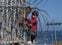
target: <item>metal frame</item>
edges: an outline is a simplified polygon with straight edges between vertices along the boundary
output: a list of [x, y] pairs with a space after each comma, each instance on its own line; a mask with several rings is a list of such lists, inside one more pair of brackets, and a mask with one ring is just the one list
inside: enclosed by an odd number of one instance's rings
[[16, 28], [18, 31], [18, 35], [20, 33], [19, 30], [18, 21], [17, 16], [19, 16], [18, 13], [20, 9], [25, 10], [21, 8], [24, 8], [26, 5], [26, 0], [25, 1], [24, 3], [24, 0], [1, 0], [4, 2], [0, 2], [1, 3], [4, 5], [0, 5], [0, 8], [2, 8], [2, 25], [1, 34], [1, 38], [4, 40], [10, 40], [8, 39], [13, 40], [14, 40], [19, 37], [16, 36]]

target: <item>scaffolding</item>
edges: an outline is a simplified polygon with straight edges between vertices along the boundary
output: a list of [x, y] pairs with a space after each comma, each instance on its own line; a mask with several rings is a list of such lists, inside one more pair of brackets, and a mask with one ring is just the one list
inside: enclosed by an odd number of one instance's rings
[[[2, 27], [0, 31], [1, 31], [1, 39], [0, 41], [1, 41], [0, 43], [3, 42], [7, 41], [11, 42], [12, 42], [12, 40], [17, 40], [14, 42], [17, 42], [18, 38], [19, 40], [18, 35], [20, 36], [20, 34], [22, 35], [22, 33], [20, 33], [20, 31], [21, 30], [18, 24], [19, 20], [23, 19], [22, 18], [22, 15], [24, 15], [24, 9], [26, 6], [26, 0], [0, 0], [0, 11], [2, 15]], [[2, 41], [1, 40], [4, 40], [6, 41]], [[19, 14], [19, 12], [20, 12], [20, 13]], [[10, 40], [11, 40], [11, 41], [10, 41]]]

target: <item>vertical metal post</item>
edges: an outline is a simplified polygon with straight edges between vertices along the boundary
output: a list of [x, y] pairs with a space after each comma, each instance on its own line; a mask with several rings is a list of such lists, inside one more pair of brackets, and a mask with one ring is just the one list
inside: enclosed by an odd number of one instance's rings
[[3, 20], [4, 14], [4, 7], [2, 7], [3, 11], [2, 12], [2, 29], [1, 36], [3, 40], [3, 36], [4, 24], [4, 18]]
[[57, 41], [56, 32], [56, 28], [55, 31], [55, 41], [56, 45], [57, 45]]
[[53, 45], [53, 34], [51, 34], [52, 40], [52, 45]]
[[[3, 35], [4, 25], [4, 9], [3, 7], [2, 19], [2, 37], [3, 39]], [[1, 4], [1, 6], [2, 6], [2, 5]]]
[[[56, 34], [56, 29], [54, 24], [53, 26], [53, 28], [55, 36], [55, 45], [57, 45], [57, 41]], [[53, 22], [54, 23], [54, 19]]]

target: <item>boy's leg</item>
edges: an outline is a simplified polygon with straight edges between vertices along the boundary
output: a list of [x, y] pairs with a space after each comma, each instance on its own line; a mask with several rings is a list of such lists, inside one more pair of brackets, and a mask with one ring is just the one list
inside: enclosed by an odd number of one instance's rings
[[37, 36], [37, 33], [34, 34], [36, 35], [32, 35], [31, 33], [31, 41], [33, 44], [33, 40], [35, 40]]
[[32, 35], [31, 36], [31, 41], [33, 44], [33, 40], [36, 38]]

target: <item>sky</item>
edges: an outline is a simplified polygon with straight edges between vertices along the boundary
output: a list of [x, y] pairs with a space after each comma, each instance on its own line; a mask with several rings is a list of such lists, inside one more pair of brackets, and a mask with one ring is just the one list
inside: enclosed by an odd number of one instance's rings
[[37, 6], [39, 8], [44, 10], [48, 12], [48, 13], [52, 20], [53, 18], [55, 22], [62, 22], [62, 0], [45, 0]]
[[[38, 7], [40, 9], [42, 9], [46, 11], [47, 12], [48, 12], [49, 17], [47, 16], [48, 17], [50, 22], [53, 22], [52, 19], [54, 19], [54, 22], [60, 22], [62, 23], [62, 0], [44, 0], [43, 2], [38, 5], [35, 6]], [[60, 30], [61, 32], [62, 28], [62, 25], [60, 26], [56, 26], [56, 30]], [[51, 25], [49, 29], [52, 30], [53, 30], [53, 27]], [[44, 28], [43, 27], [43, 29], [44, 29]]]
[[51, 19], [54, 19], [55, 22], [62, 22], [62, 0], [44, 0], [43, 2], [38, 5], [35, 5], [40, 9], [42, 9], [46, 11], [46, 13], [47, 11]]

